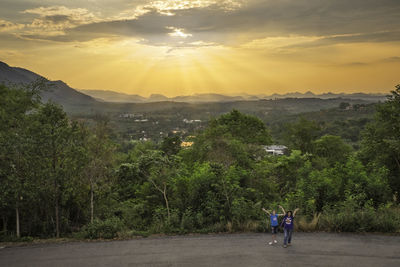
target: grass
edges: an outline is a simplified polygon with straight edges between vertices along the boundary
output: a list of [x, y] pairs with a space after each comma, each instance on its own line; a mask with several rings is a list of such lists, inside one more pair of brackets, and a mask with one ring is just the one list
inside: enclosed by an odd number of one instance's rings
[[307, 220], [307, 217], [305, 216], [298, 216], [298, 218], [295, 222], [296, 228], [296, 230], [306, 232], [310, 232], [318, 230], [318, 225], [320, 218], [321, 214], [320, 213], [318, 214], [314, 214], [313, 218], [311, 220]]

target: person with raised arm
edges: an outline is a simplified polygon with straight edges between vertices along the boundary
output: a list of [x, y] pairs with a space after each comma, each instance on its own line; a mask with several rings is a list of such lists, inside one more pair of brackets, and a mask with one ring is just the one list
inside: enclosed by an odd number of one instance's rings
[[271, 213], [270, 211], [265, 209], [266, 208], [262, 208], [262, 212], [263, 211], [270, 217], [270, 221], [272, 236], [272, 241], [269, 242], [269, 245], [271, 245], [275, 243], [277, 243], [276, 236], [279, 224], [278, 221], [278, 216], [282, 216], [285, 215], [285, 212], [282, 206], [279, 205], [279, 209], [280, 207], [282, 211], [282, 214], [276, 214], [276, 211], [274, 210], [273, 209]]
[[291, 245], [293, 229], [294, 222], [294, 218], [296, 214], [296, 213], [299, 209], [300, 208], [296, 208], [292, 214], [292, 211], [288, 211], [283, 219], [282, 224], [282, 225], [284, 229], [284, 242], [283, 247], [286, 248], [287, 248], [288, 244], [289, 246]]

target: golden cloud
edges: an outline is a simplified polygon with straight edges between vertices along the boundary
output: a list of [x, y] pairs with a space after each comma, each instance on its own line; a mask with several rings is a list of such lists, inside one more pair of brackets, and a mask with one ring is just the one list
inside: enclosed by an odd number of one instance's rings
[[0, 32], [3, 32], [12, 31], [24, 28], [24, 25], [22, 24], [15, 23], [8, 21], [0, 19]]

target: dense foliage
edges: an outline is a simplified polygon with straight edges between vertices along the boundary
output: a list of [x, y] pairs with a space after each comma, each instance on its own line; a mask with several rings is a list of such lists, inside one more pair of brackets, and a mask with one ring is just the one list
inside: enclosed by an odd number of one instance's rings
[[17, 89], [0, 86], [0, 209], [3, 240], [11, 240], [21, 236], [54, 237], [74, 235], [83, 238], [109, 238], [156, 233], [214, 232], [225, 231], [265, 231], [268, 221], [260, 208], [276, 209], [279, 203], [288, 209], [300, 208], [295, 227], [304, 230], [400, 232], [399, 186], [400, 176], [400, 86], [396, 87], [388, 101], [378, 106], [375, 119], [366, 126], [360, 150], [354, 150], [341, 136], [325, 134], [319, 124], [303, 118], [284, 127], [281, 132], [289, 147], [288, 154], [281, 156], [269, 156], [262, 146], [274, 143], [266, 125], [257, 117], [234, 110], [212, 120], [204, 130], [195, 134], [193, 147], [182, 148], [180, 137], [168, 136], [160, 143], [132, 141], [128, 146], [119, 144], [112, 139], [113, 134], [106, 120], [99, 118], [93, 126], [69, 119], [61, 107], [53, 103], [40, 104], [37, 90]]

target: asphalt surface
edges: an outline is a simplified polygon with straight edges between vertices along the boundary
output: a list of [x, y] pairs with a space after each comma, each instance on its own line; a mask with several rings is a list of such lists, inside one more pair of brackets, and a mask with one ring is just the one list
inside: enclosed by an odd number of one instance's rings
[[100, 242], [75, 242], [59, 244], [46, 244], [21, 247], [7, 247], [0, 249], [0, 266], [71, 266], [75, 267], [82, 266], [215, 266], [327, 266], [400, 266], [400, 236], [342, 234], [322, 233], [293, 233], [292, 247], [282, 248], [282, 234], [278, 234], [278, 245], [268, 245], [270, 234], [230, 234], [160, 237], [154, 237], [122, 241]]

